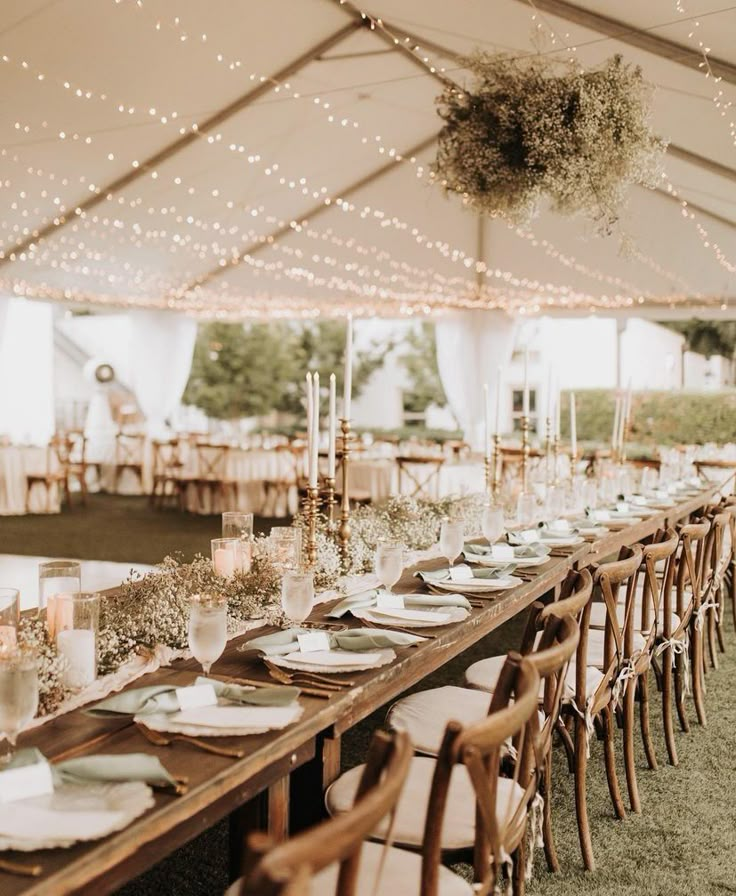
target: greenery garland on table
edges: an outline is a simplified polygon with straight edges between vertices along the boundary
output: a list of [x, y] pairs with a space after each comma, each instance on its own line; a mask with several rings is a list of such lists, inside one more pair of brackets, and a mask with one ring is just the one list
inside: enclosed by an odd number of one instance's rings
[[437, 102], [444, 125], [440, 132], [434, 174], [448, 192], [459, 193], [470, 208], [482, 214], [505, 217], [515, 223], [525, 223], [536, 214], [543, 198], [548, 197], [555, 211], [568, 215], [583, 214], [593, 218], [601, 232], [611, 232], [629, 185], [656, 186], [665, 145], [651, 130], [650, 87], [644, 81], [640, 67], [625, 64], [618, 54], [597, 69], [586, 69], [545, 56], [516, 57], [478, 52], [462, 61], [476, 79], [470, 91], [448, 83]]
[[[163, 646], [176, 650], [186, 649], [188, 641], [189, 600], [193, 594], [215, 593], [227, 599], [228, 629], [231, 634], [240, 631], [245, 623], [260, 619], [266, 624], [281, 624], [286, 620], [280, 605], [281, 573], [274, 560], [270, 538], [255, 539], [251, 570], [225, 578], [217, 575], [209, 558], [198, 554], [190, 564], [168, 555], [156, 569], [142, 576], [133, 573], [122, 584], [118, 595], [101, 603], [98, 643], [98, 671], [101, 676], [114, 673], [126, 662], [147, 649]], [[436, 543], [442, 519], [465, 519], [468, 534], [480, 532], [480, 516], [485, 499], [483, 494], [437, 501], [422, 500], [405, 496], [392, 498], [383, 504], [356, 508], [351, 518], [352, 537], [347, 572], [362, 573], [373, 569], [375, 547], [379, 541], [388, 540], [403, 544], [407, 550], [424, 550]], [[22, 621], [19, 636], [21, 643], [34, 647], [39, 654], [39, 716], [50, 715], [71, 693], [62, 686], [64, 663], [48, 633], [45, 618], [28, 618]], [[337, 588], [343, 568], [337, 539], [328, 532], [327, 518], [319, 517], [317, 536], [317, 559], [314, 569], [315, 591]]]

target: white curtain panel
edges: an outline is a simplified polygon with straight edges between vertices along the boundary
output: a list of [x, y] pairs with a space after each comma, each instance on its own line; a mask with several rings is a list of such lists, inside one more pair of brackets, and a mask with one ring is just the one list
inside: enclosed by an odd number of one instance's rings
[[[502, 372], [510, 362], [513, 349], [516, 326], [514, 319], [500, 311], [463, 311], [442, 316], [436, 324], [437, 357], [441, 380], [451, 409], [466, 439], [474, 450], [482, 450], [484, 442], [484, 411], [483, 384], [488, 383], [491, 411], [491, 430], [494, 426], [495, 402], [499, 366]], [[502, 430], [507, 416], [507, 409], [502, 405], [501, 412]]]
[[8, 300], [3, 296], [0, 300], [0, 435], [8, 436], [13, 443], [29, 445], [45, 445], [53, 434], [55, 426], [54, 402], [53, 304], [15, 298]]
[[139, 405], [146, 419], [149, 435], [161, 434], [165, 429], [165, 421], [172, 415], [180, 401], [190, 374], [197, 329], [196, 320], [174, 312], [142, 311], [132, 313], [130, 356], [131, 384]]

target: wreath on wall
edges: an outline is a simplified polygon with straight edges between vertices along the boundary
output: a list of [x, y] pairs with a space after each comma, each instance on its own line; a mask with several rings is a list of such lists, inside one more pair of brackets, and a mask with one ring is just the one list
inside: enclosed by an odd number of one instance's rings
[[447, 192], [460, 194], [468, 207], [482, 214], [504, 217], [517, 224], [530, 221], [546, 198], [554, 211], [567, 215], [583, 214], [594, 220], [600, 232], [609, 233], [616, 222], [630, 184], [654, 187], [661, 173], [665, 144], [651, 129], [651, 88], [642, 78], [641, 68], [624, 63], [618, 54], [599, 68], [585, 70], [551, 59], [539, 56], [521, 58], [478, 53], [462, 61], [474, 76], [473, 88], [467, 91], [449, 83], [437, 100], [439, 113], [445, 124], [440, 131], [434, 173]]

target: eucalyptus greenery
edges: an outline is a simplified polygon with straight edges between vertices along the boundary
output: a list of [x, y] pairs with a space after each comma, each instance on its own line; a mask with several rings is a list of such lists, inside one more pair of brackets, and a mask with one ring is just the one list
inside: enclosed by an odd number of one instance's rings
[[586, 69], [545, 56], [516, 57], [478, 52], [462, 61], [476, 79], [469, 91], [449, 84], [437, 100], [444, 125], [440, 133], [434, 173], [447, 191], [460, 194], [469, 207], [482, 214], [505, 217], [515, 223], [525, 223], [537, 213], [543, 199], [547, 198], [555, 211], [568, 215], [581, 214], [591, 217], [601, 232], [610, 232], [617, 219], [630, 184], [656, 185], [665, 145], [653, 132], [650, 123], [651, 90], [638, 67], [626, 64], [618, 54], [597, 69]]

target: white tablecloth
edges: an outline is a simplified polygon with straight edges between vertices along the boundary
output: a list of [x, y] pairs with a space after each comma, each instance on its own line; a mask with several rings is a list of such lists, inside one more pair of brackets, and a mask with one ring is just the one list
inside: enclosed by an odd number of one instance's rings
[[[0, 446], [0, 515], [20, 515], [28, 512], [26, 504], [28, 475], [42, 475], [46, 470], [47, 449], [43, 447], [13, 446]], [[51, 486], [47, 500], [46, 490], [43, 485], [35, 485], [31, 493], [29, 509], [31, 513], [60, 513], [60, 500], [59, 491], [56, 485]]]
[[392, 495], [401, 494], [412, 495], [418, 487], [410, 477], [410, 472], [419, 483], [430, 480], [419, 496], [438, 498], [454, 495], [461, 495], [484, 490], [484, 464], [475, 462], [445, 462], [437, 474], [435, 466], [428, 464], [413, 465], [401, 476], [400, 491], [398, 469], [395, 459], [351, 459], [350, 468], [350, 492], [355, 495], [368, 494], [373, 502], [385, 500]]

